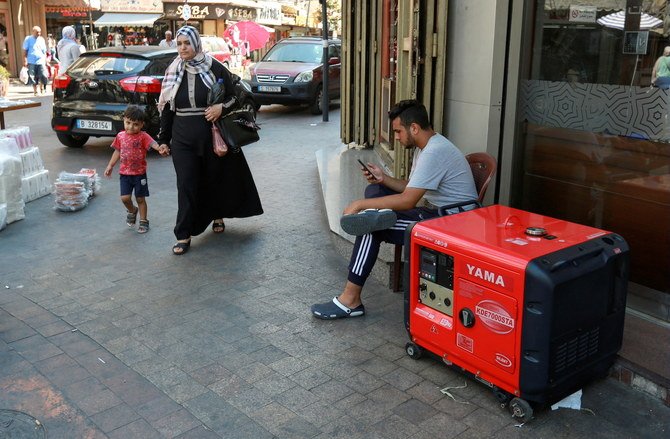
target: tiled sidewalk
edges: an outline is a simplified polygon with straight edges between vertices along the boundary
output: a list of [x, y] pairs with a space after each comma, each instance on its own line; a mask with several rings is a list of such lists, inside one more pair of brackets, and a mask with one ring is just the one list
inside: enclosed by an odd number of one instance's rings
[[[670, 408], [608, 378], [584, 388], [583, 410], [539, 410], [534, 420], [520, 428], [484, 386], [466, 378], [433, 359], [412, 360], [403, 352], [407, 337], [403, 324], [402, 298], [374, 280], [367, 285], [364, 297], [368, 314], [362, 318], [327, 323], [310, 317], [309, 305], [336, 295], [343, 285], [347, 262], [334, 249], [324, 211], [314, 152], [326, 147], [338, 148], [339, 114], [335, 109], [328, 124], [300, 109], [266, 106], [260, 114], [261, 142], [244, 148], [267, 212], [260, 217], [227, 220], [226, 233], [217, 236], [209, 231], [195, 238], [188, 254], [177, 258], [170, 253], [176, 204], [172, 160], [149, 156], [149, 216], [153, 229], [144, 236], [126, 227], [115, 176], [79, 213], [55, 212], [50, 196], [28, 203], [25, 219], [9, 225], [0, 235], [0, 409], [21, 410], [41, 420], [52, 437], [150, 438], [155, 437], [204, 438], [476, 438], [487, 437], [548, 438], [662, 437], [670, 427]], [[60, 147], [50, 130], [47, 97], [42, 106], [29, 113], [7, 115], [8, 126], [32, 121], [31, 130], [53, 180], [60, 170], [75, 171], [84, 166], [103, 169], [109, 158], [109, 139], [91, 140], [83, 150]], [[455, 400], [440, 392], [440, 388], [464, 386], [450, 391]]]

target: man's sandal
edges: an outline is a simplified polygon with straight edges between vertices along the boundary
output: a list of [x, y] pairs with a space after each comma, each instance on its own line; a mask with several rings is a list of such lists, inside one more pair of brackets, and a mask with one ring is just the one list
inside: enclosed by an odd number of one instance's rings
[[225, 230], [225, 224], [223, 220], [214, 220], [213, 224], [212, 225], [212, 231], [215, 233], [223, 233]]
[[126, 218], [126, 222], [128, 226], [128, 227], [132, 227], [135, 225], [137, 218], [138, 210], [140, 209], [136, 208], [134, 212], [128, 212]]
[[187, 242], [178, 242], [173, 245], [172, 250], [173, 254], [176, 255], [182, 255], [186, 253], [189, 250], [191, 241], [190, 242], [190, 238]]
[[141, 220], [139, 221], [139, 225], [137, 231], [137, 232], [141, 234], [147, 233], [149, 230], [149, 221], [147, 220]]

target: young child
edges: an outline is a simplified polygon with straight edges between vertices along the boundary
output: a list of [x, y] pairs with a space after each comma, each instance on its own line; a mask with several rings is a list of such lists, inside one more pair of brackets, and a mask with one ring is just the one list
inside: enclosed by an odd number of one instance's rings
[[[105, 176], [110, 177], [114, 166], [120, 158], [120, 166], [119, 171], [121, 200], [127, 210], [126, 222], [129, 227], [133, 227], [137, 219], [138, 211], [140, 216], [137, 232], [142, 234], [149, 231], [149, 222], [147, 218], [147, 204], [145, 199], [149, 194], [146, 171], [147, 167], [146, 154], [151, 147], [156, 150], [163, 156], [169, 155], [169, 150], [166, 146], [160, 147], [147, 132], [141, 131], [144, 125], [145, 115], [143, 110], [137, 106], [129, 105], [124, 113], [124, 131], [118, 133], [111, 145], [114, 152], [104, 172]], [[137, 206], [133, 205], [132, 196], [134, 190]]]

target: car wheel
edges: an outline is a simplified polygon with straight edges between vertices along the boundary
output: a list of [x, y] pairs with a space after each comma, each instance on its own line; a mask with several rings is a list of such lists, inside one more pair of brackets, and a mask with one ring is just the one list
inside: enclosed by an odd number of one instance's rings
[[322, 89], [322, 85], [319, 85], [313, 98], [311, 103], [310, 104], [309, 109], [312, 114], [317, 115], [322, 113], [322, 97], [323, 93]]
[[79, 148], [83, 147], [86, 142], [88, 141], [89, 137], [88, 135], [67, 134], [63, 133], [56, 133], [58, 139], [62, 144], [66, 146], [75, 148]]
[[256, 118], [256, 113], [257, 109], [253, 102], [249, 100], [244, 100], [239, 108], [245, 111], [249, 111], [253, 116], [255, 120]]

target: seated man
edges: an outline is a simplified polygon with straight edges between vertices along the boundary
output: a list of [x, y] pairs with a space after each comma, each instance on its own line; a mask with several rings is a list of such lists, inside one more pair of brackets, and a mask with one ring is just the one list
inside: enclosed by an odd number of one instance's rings
[[[395, 138], [405, 147], [416, 147], [409, 181], [388, 176], [377, 166], [368, 163], [369, 170], [362, 170], [370, 185], [366, 189], [365, 198], [354, 201], [345, 208], [342, 223], [343, 229], [357, 235], [349, 265], [348, 280], [342, 293], [328, 302], [311, 306], [311, 311], [316, 318], [327, 319], [362, 316], [366, 313], [361, 300], [362, 288], [371, 271], [377, 258], [381, 242], [403, 244], [405, 228], [412, 222], [437, 216], [437, 210], [439, 206], [474, 200], [478, 198], [470, 166], [461, 152], [447, 139], [433, 130], [425, 107], [415, 99], [398, 102], [389, 112]], [[389, 209], [393, 210], [370, 211], [365, 209]]]

